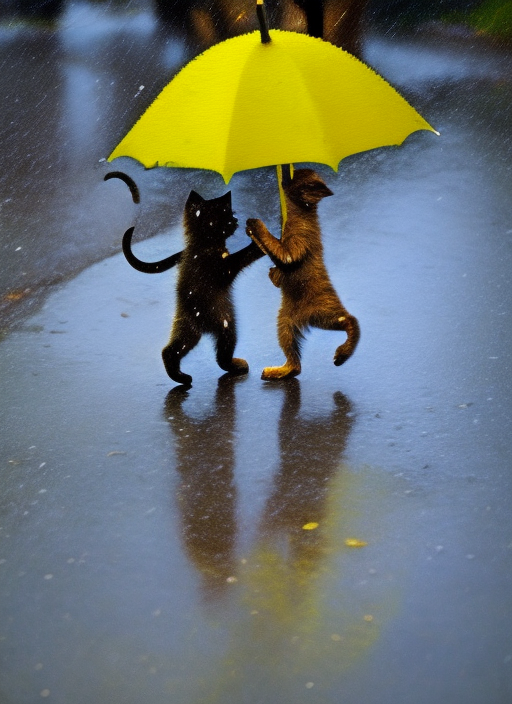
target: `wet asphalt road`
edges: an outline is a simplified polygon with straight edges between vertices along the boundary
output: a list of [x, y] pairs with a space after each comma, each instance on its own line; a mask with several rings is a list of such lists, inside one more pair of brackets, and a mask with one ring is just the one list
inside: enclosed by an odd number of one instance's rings
[[[9, 316], [0, 349], [1, 380], [0, 695], [1, 704], [31, 704], [45, 699], [61, 704], [124, 703], [371, 704], [509, 704], [512, 699], [511, 337], [512, 203], [512, 60], [508, 53], [436, 37], [371, 39], [366, 59], [400, 88], [442, 135], [415, 134], [401, 147], [346, 159], [337, 175], [321, 169], [335, 195], [320, 206], [329, 272], [348, 309], [360, 318], [363, 335], [355, 356], [339, 370], [330, 361], [339, 340], [336, 333], [313, 331], [306, 340], [302, 376], [288, 383], [268, 384], [258, 378], [262, 367], [282, 361], [274, 328], [280, 293], [267, 281], [267, 261], [256, 262], [236, 283], [240, 334], [237, 352], [249, 360], [251, 375], [238, 380], [221, 379], [209, 340], [203, 340], [182, 365], [195, 379], [187, 395], [167, 380], [160, 358], [173, 311], [175, 270], [157, 277], [136, 273], [119, 254], [105, 259], [133, 221], [137, 232], [158, 235], [137, 245], [141, 258], [156, 259], [180, 247], [179, 205], [192, 185], [207, 198], [223, 193], [222, 179], [204, 174], [152, 173], [128, 164], [144, 195], [137, 210], [122, 184], [102, 181], [107, 168], [100, 160], [133, 113], [139, 85], [158, 85], [160, 41], [143, 16], [125, 25], [87, 25], [61, 45], [54, 64], [67, 78], [58, 108], [40, 108], [39, 134], [28, 130], [35, 154], [31, 169], [12, 156], [1, 215], [5, 292], [33, 289], [72, 274], [75, 251], [83, 272], [57, 287], [34, 314]], [[278, 215], [273, 172], [235, 175], [231, 184], [238, 220], [260, 215], [274, 229]], [[10, 37], [9, 60], [25, 61], [28, 81], [34, 45], [57, 40], [53, 34]], [[113, 79], [101, 60], [117, 38], [128, 50]], [[18, 94], [26, 96], [51, 74], [44, 71]], [[20, 128], [2, 147], [19, 153]], [[118, 89], [119, 110], [112, 108], [111, 81]], [[233, 248], [246, 244], [242, 231], [234, 237]], [[25, 276], [9, 264], [17, 254]], [[89, 113], [80, 109], [89, 90]], [[46, 268], [44, 251], [56, 256]]]

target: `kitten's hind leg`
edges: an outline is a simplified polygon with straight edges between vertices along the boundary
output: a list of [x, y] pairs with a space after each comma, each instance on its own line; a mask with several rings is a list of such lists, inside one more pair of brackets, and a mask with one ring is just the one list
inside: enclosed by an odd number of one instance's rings
[[196, 346], [200, 339], [201, 335], [198, 331], [175, 323], [169, 343], [162, 349], [162, 357], [166, 371], [169, 377], [178, 383], [188, 387], [192, 385], [192, 377], [184, 373], [180, 370], [180, 363], [182, 358]]
[[236, 345], [236, 331], [233, 318], [230, 316], [223, 319], [220, 327], [216, 334], [216, 359], [219, 367], [230, 374], [237, 375], [247, 374], [249, 370], [248, 364], [245, 359], [233, 357], [234, 350]]
[[265, 380], [275, 380], [293, 377], [299, 375], [301, 371], [300, 350], [301, 341], [303, 336], [299, 328], [294, 324], [292, 320], [280, 313], [278, 317], [278, 340], [281, 347], [286, 356], [286, 363], [280, 367], [264, 367], [261, 378]]

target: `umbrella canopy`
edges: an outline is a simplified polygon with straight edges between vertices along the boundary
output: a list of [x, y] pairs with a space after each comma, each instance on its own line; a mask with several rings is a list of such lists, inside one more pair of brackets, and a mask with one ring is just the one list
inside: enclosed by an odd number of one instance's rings
[[323, 40], [294, 32], [270, 30], [270, 42], [262, 43], [259, 31], [229, 39], [212, 47], [186, 65], [165, 88], [109, 156], [108, 161], [123, 156], [133, 157], [148, 168], [158, 166], [210, 169], [221, 174], [227, 183], [235, 172], [278, 164], [313, 162], [326, 164], [337, 170], [339, 162], [348, 155], [387, 145], [399, 145], [412, 133], [418, 130], [435, 131], [384, 79], [352, 55]]

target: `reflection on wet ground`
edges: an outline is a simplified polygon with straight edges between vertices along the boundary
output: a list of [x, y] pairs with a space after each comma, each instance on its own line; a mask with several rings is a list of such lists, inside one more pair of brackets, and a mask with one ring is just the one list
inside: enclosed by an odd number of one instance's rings
[[179, 386], [170, 391], [166, 399], [165, 414], [173, 433], [177, 463], [177, 467], [181, 480], [177, 503], [182, 515], [183, 539], [187, 555], [202, 577], [205, 599], [215, 598], [229, 587], [229, 580], [235, 580], [234, 553], [236, 541], [236, 489], [234, 476], [235, 460], [235, 440], [234, 436], [236, 415], [234, 388], [237, 379], [228, 377], [219, 381], [214, 403], [210, 411], [199, 418], [187, 415], [183, 406], [188, 393]]
[[[122, 15], [71, 3], [59, 32], [21, 29], [0, 37], [6, 167], [1, 179], [3, 300], [84, 270], [55, 291], [31, 317], [18, 316], [1, 341], [0, 698], [3, 704], [27, 704], [47, 698], [60, 704], [101, 702], [198, 703], [388, 704], [399, 702], [458, 704], [509, 704], [512, 697], [512, 556], [510, 407], [512, 171], [510, 54], [491, 49], [450, 43], [439, 37], [371, 38], [365, 48], [369, 62], [399, 87], [442, 135], [415, 135], [402, 147], [349, 158], [336, 174], [320, 168], [335, 196], [322, 203], [321, 216], [329, 272], [345, 303], [361, 321], [363, 336], [355, 356], [340, 370], [332, 366], [332, 353], [340, 341], [336, 332], [312, 331], [305, 342], [303, 371], [300, 378], [274, 385], [260, 381], [261, 369], [281, 358], [274, 328], [280, 293], [267, 281], [268, 262], [259, 260], [236, 281], [240, 353], [252, 366], [248, 378], [220, 378], [211, 342], [205, 338], [186, 360], [195, 381], [188, 393], [170, 384], [160, 359], [175, 301], [175, 271], [153, 277], [133, 271], [118, 252], [123, 229], [135, 223], [138, 236], [160, 234], [134, 246], [143, 259], [156, 260], [180, 248], [180, 213], [190, 187], [211, 198], [227, 190], [219, 176], [144, 169], [131, 162], [122, 165], [141, 186], [142, 204], [134, 207], [124, 183], [102, 182], [107, 168], [100, 160], [191, 49], [159, 31], [150, 12]], [[258, 215], [273, 228], [279, 219], [273, 170], [235, 175], [230, 185], [239, 222]], [[241, 227], [231, 248], [247, 243]]]
[[[239, 378], [221, 377], [212, 409], [198, 418], [184, 413], [183, 405], [190, 393], [177, 386], [168, 393], [165, 410], [173, 432], [178, 471], [181, 478], [178, 505], [183, 514], [183, 536], [188, 556], [203, 576], [206, 598], [212, 598], [229, 589], [230, 582], [237, 581], [234, 553], [237, 540], [237, 493], [234, 474], [236, 441], [235, 434], [236, 411], [235, 404], [235, 385], [244, 381]], [[334, 411], [328, 416], [309, 418], [300, 415], [300, 384], [296, 379], [266, 390], [284, 397], [278, 428], [280, 462], [273, 480], [273, 487], [259, 520], [259, 543], [272, 545], [277, 554], [283, 550], [282, 558], [292, 571], [297, 570], [297, 583], [305, 585], [323, 554], [323, 529], [330, 481], [340, 468], [340, 462], [353, 419], [349, 401], [338, 392], [334, 395]], [[317, 453], [310, 451], [315, 446], [320, 447]]]

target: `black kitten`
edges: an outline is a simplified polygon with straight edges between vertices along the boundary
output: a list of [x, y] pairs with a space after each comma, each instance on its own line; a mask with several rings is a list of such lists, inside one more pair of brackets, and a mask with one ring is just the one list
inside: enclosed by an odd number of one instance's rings
[[[157, 262], [145, 262], [137, 258], [130, 249], [134, 228], [129, 228], [123, 238], [123, 252], [130, 265], [143, 273], [160, 273], [179, 263], [179, 272], [177, 286], [177, 305], [169, 342], [161, 353], [168, 376], [178, 383], [190, 386], [193, 378], [180, 370], [181, 359], [196, 346], [203, 334], [209, 333], [215, 338], [217, 362], [222, 369], [233, 374], [243, 374], [249, 372], [246, 360], [233, 357], [237, 339], [234, 308], [231, 297], [231, 287], [236, 277], [241, 270], [264, 255], [255, 242], [231, 255], [226, 248], [226, 241], [239, 227], [231, 206], [231, 192], [213, 200], [206, 200], [194, 191], [190, 192], [184, 211], [184, 232], [186, 246], [184, 250]], [[119, 178], [129, 186], [134, 202], [138, 203], [140, 199], [138, 188], [132, 178], [121, 172], [110, 172], [104, 179]]]
[[222, 369], [232, 374], [243, 374], [249, 372], [246, 360], [233, 357], [237, 339], [234, 308], [231, 297], [231, 285], [241, 270], [264, 255], [254, 243], [231, 255], [226, 248], [226, 239], [234, 233], [238, 224], [231, 207], [231, 192], [213, 200], [206, 200], [192, 190], [187, 201], [184, 214], [184, 226], [186, 246], [181, 254], [177, 287], [177, 306], [169, 342], [163, 350], [162, 355], [166, 370], [171, 379], [187, 386], [191, 385], [192, 377], [180, 371], [180, 360], [196, 346], [203, 334], [209, 333], [215, 338], [217, 362]]

